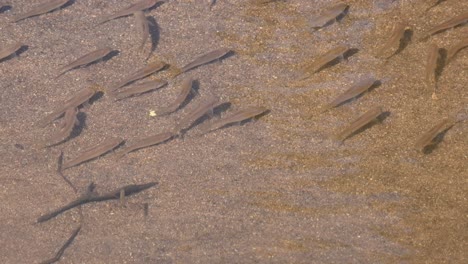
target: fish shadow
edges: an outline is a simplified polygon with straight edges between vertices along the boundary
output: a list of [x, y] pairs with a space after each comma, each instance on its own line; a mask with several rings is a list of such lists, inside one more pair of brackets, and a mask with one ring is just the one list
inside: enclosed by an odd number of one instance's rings
[[113, 50], [110, 52], [100, 60], [104, 61], [102, 62], [106, 62], [108, 61], [114, 57], [119, 55], [120, 53], [120, 51], [118, 50]]
[[12, 8], [13, 7], [9, 5], [5, 5], [5, 6], [0, 7], [0, 14], [4, 13], [11, 10]]
[[[69, 0], [69, 1], [60, 7], [59, 9], [63, 9], [68, 7], [72, 5], [77, 1], [75, 0]], [[52, 9], [51, 13], [53, 11]]]
[[388, 111], [384, 111], [386, 112], [383, 112], [373, 120], [368, 123], [362, 127], [350, 134], [340, 142], [343, 144], [345, 140], [349, 139], [353, 137], [358, 134], [359, 134], [372, 127], [383, 122], [384, 120], [390, 116], [390, 112]]
[[443, 140], [446, 134], [452, 127], [452, 126], [449, 127], [439, 133], [433, 140], [431, 144], [427, 146], [422, 150], [423, 154], [427, 155], [432, 153], [438, 146]]
[[156, 49], [159, 43], [160, 37], [160, 28], [154, 17], [151, 16], [147, 18], [149, 22], [149, 29], [151, 44], [150, 53], [149, 51], [148, 57], [148, 59], [151, 55]]
[[148, 9], [146, 9], [148, 13], [149, 12], [153, 11], [153, 10], [158, 8], [160, 6], [166, 3], [167, 2], [169, 1], [161, 1], [159, 2], [158, 2], [154, 5]]
[[103, 91], [99, 91], [97, 92], [88, 100], [87, 104], [92, 105], [97, 101], [104, 96], [104, 92]]
[[0, 63], [4, 62], [19, 56], [25, 52], [29, 49], [29, 46], [25, 45], [22, 45], [19, 49], [6, 57], [2, 59], [0, 59]]
[[341, 55], [330, 61], [319, 68], [313, 73], [317, 73], [328, 68], [330, 68], [338, 64], [344, 60], [348, 61], [346, 60], [350, 59], [348, 58], [359, 52], [359, 49], [355, 48], [352, 48], [348, 50]]

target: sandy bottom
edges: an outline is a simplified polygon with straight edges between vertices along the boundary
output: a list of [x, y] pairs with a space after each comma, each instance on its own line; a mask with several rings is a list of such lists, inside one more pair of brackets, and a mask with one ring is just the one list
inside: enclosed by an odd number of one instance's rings
[[[236, 0], [216, 1], [210, 11], [210, 1], [170, 0], [147, 12], [154, 22], [151, 32], [154, 49], [146, 61], [151, 48], [148, 42], [143, 51], [138, 50], [141, 38], [132, 16], [97, 25], [101, 18], [130, 4], [130, 0], [80, 0], [52, 13], [12, 23], [13, 16], [26, 12], [43, 0], [19, 1], [0, 13], [0, 47], [20, 40], [26, 45], [18, 56], [0, 61], [0, 258], [2, 263], [36, 263], [51, 258], [81, 223], [82, 229], [61, 259], [62, 263], [462, 263], [468, 262], [467, 239], [467, 123], [462, 121], [441, 135], [435, 148], [425, 154], [413, 147], [417, 139], [437, 123], [467, 107], [468, 52], [465, 48], [443, 69], [438, 78], [437, 100], [432, 99], [433, 88], [426, 85], [426, 61], [431, 42], [446, 49], [468, 35], [468, 26], [460, 26], [422, 40], [425, 30], [468, 10], [468, 2], [446, 0], [430, 9], [432, 0], [364, 0], [346, 1], [351, 7], [343, 19], [318, 31], [309, 27], [313, 16], [336, 1], [290, 0], [261, 4], [256, 1]], [[255, 120], [201, 135], [200, 122], [182, 137], [117, 158], [119, 150], [65, 171], [65, 176], [79, 189], [77, 195], [56, 172], [58, 154], [63, 150], [66, 161], [110, 137], [123, 137], [129, 145], [142, 138], [169, 130], [211, 94], [231, 103], [230, 108], [216, 109], [214, 119], [250, 105], [267, 107], [271, 112]], [[82, 108], [79, 118], [81, 123], [68, 141], [53, 147], [40, 149], [35, 145], [59, 130], [59, 121], [41, 129], [34, 124], [84, 87], [94, 87], [104, 91], [136, 69], [157, 60], [171, 64], [170, 68], [148, 78], [168, 80], [169, 85], [152, 93], [116, 102], [105, 93]], [[77, 198], [94, 181], [97, 193], [105, 193], [128, 184], [138, 184], [157, 181], [157, 186], [123, 200], [88, 204], [82, 207], [83, 219], [76, 208], [43, 223], [35, 224], [38, 217]], [[407, 46], [390, 59], [378, 58], [377, 51], [386, 43], [394, 24], [406, 20], [413, 33]], [[120, 52], [108, 60], [71, 71], [56, 79], [57, 70], [85, 53], [105, 45]], [[356, 99], [324, 112], [322, 107], [360, 79], [369, 77], [380, 79], [380, 85]], [[332, 138], [358, 116], [375, 106], [381, 106], [385, 112], [378, 121], [340, 143]], [[151, 116], [149, 112], [170, 104], [177, 96], [183, 79], [190, 76], [197, 80], [197, 91], [179, 111], [167, 116]], [[301, 80], [307, 67], [319, 56], [339, 45], [346, 45], [354, 50], [347, 58]], [[195, 57], [222, 47], [231, 48], [236, 54], [172, 78], [172, 74]]]

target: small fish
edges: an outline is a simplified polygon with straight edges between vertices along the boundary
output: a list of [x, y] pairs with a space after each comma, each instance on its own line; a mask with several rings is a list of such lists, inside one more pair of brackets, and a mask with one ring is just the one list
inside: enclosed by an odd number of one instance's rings
[[410, 27], [405, 23], [400, 22], [395, 25], [392, 33], [390, 37], [385, 44], [381, 48], [378, 52], [378, 55], [381, 57], [388, 58], [394, 55], [395, 53], [398, 49], [401, 41], [404, 37], [406, 30]]
[[441, 32], [454, 27], [465, 23], [468, 22], [468, 12], [465, 12], [442, 23], [436, 26], [435, 26], [426, 33], [424, 38], [427, 38], [433, 35]]
[[165, 1], [157, 0], [141, 0], [113, 14], [106, 17], [97, 24], [101, 24], [114, 19], [117, 18], [130, 15], [138, 11], [142, 11], [150, 8], [154, 6], [158, 3], [160, 2], [164, 2]]
[[140, 32], [142, 40], [140, 46], [139, 45], [139, 50], [142, 50], [150, 35], [149, 22], [146, 17], [143, 11], [137, 11], [134, 13], [136, 25], [138, 27], [138, 31]]
[[439, 48], [436, 44], [431, 44], [429, 50], [427, 59], [426, 72], [426, 84], [427, 84], [429, 88], [433, 88], [433, 93], [432, 97], [436, 99], [436, 91], [437, 87], [436, 72], [438, 66], [438, 62], [440, 57]]
[[61, 7], [70, 1], [71, 0], [51, 0], [51, 1], [40, 4], [36, 6], [30, 11], [24, 14], [16, 16], [13, 22], [17, 22], [27, 18], [44, 14], [52, 11]]
[[338, 58], [343, 58], [345, 53], [350, 50], [350, 48], [344, 45], [340, 45], [330, 50], [315, 60], [311, 65], [306, 68], [305, 72], [310, 72], [315, 73], [319, 71], [325, 66], [331, 62]]
[[64, 103], [56, 110], [39, 121], [38, 121], [37, 125], [41, 127], [44, 127], [58, 118], [69, 108], [72, 108], [77, 107], [89, 100], [96, 92], [94, 89], [90, 88], [86, 88], [81, 90], [76, 94]]
[[16, 43], [9, 45], [0, 50], [0, 60], [2, 60], [8, 57], [14, 53], [15, 53], [23, 46], [25, 45], [21, 44], [23, 43], [17, 42]]
[[76, 166], [80, 164], [98, 157], [112, 150], [122, 143], [124, 140], [121, 138], [111, 138], [106, 140], [100, 144], [89, 149], [84, 151], [75, 158], [67, 162], [64, 162], [62, 169], [63, 170]]
[[79, 58], [61, 69], [60, 68], [60, 73], [55, 77], [57, 78], [67, 72], [75, 68], [92, 63], [93, 62], [103, 58], [111, 52], [112, 52], [112, 49], [108, 47], [103, 47], [105, 48], [98, 49], [87, 54]]
[[141, 79], [145, 77], [161, 70], [166, 67], [166, 64], [162, 62], [153, 62], [142, 68], [136, 71], [119, 83], [112, 88], [111, 91], [113, 91], [127, 85], [128, 84], [137, 80]]
[[116, 92], [114, 95], [115, 95], [116, 100], [121, 100], [126, 98], [135, 96], [154, 90], [158, 89], [168, 84], [167, 83], [166, 81], [154, 80], [156, 81], [150, 81], [143, 83], [134, 85], [131, 87], [125, 90]]
[[249, 119], [253, 118], [261, 114], [266, 112], [268, 109], [263, 107], [256, 107], [252, 106], [238, 111], [227, 117], [219, 120], [211, 124], [205, 129], [203, 129], [203, 134], [220, 128], [225, 126], [229, 124], [238, 123], [243, 121]]
[[346, 11], [349, 7], [350, 6], [344, 3], [339, 3], [329, 8], [316, 17], [312, 19], [311, 24], [312, 28], [321, 28], [329, 24], [330, 22], [335, 20]]
[[179, 133], [183, 132], [184, 129], [186, 129], [203, 116], [208, 112], [213, 110], [219, 103], [219, 99], [215, 97], [211, 97], [202, 103], [190, 113], [177, 124], [174, 130], [174, 133]]
[[354, 121], [346, 128], [340, 133], [336, 136], [337, 139], [342, 142], [358, 130], [362, 128], [374, 120], [383, 113], [383, 111], [381, 107], [375, 107], [370, 110], [369, 111], [362, 115]]
[[222, 48], [210, 52], [199, 57], [195, 59], [195, 60], [181, 68], [181, 72], [179, 74], [186, 72], [200, 66], [211, 62], [215, 60], [220, 59], [226, 55], [227, 54], [231, 52], [231, 50], [227, 48]]
[[447, 54], [447, 63], [451, 61], [459, 51], [467, 47], [468, 47], [468, 37], [464, 39], [457, 43], [453, 46], [448, 49]]
[[415, 144], [415, 148], [424, 152], [425, 148], [433, 144], [433, 140], [442, 132], [450, 128], [460, 121], [454, 117], [450, 117], [443, 120], [437, 124], [432, 128], [421, 136], [416, 142]]
[[180, 92], [175, 101], [168, 106], [161, 108], [156, 111], [156, 114], [160, 116], [169, 114], [176, 111], [186, 99], [192, 90], [193, 83], [193, 79], [191, 78], [186, 78], [182, 83], [181, 91]]
[[174, 133], [170, 132], [164, 132], [156, 135], [145, 138], [138, 141], [132, 145], [129, 146], [123, 149], [123, 150], [119, 155], [119, 157], [122, 157], [129, 153], [134, 151], [140, 149], [148, 147], [159, 144], [168, 140], [169, 140], [174, 137]]
[[106, 194], [102, 195], [91, 195], [89, 194], [79, 198], [66, 205], [55, 210], [38, 218], [36, 223], [44, 222], [53, 218], [66, 211], [74, 208], [78, 206], [92, 202], [96, 202], [119, 199], [120, 197], [121, 190], [124, 190], [126, 197], [140, 192], [150, 188], [156, 185], [156, 182], [151, 182], [146, 184], [134, 185], [135, 184], [124, 186]]
[[347, 90], [341, 95], [339, 96], [331, 102], [326, 105], [325, 110], [327, 110], [336, 107], [349, 100], [359, 95], [367, 90], [375, 84], [378, 80], [377, 80], [373, 78], [367, 78], [359, 81], [354, 85]]
[[44, 147], [48, 146], [55, 145], [65, 140], [70, 136], [72, 132], [74, 127], [79, 124], [77, 117], [78, 112], [79, 112], [77, 107], [69, 107], [65, 112], [63, 120], [59, 131], [46, 142], [49, 142], [44, 144]]

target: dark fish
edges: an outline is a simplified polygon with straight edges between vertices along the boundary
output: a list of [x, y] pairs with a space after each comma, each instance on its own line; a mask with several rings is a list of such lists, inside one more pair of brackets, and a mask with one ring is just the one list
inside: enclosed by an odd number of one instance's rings
[[7, 46], [0, 50], [0, 60], [4, 59], [8, 57], [14, 53], [16, 53], [23, 45], [22, 43], [18, 42], [15, 43]]
[[98, 157], [112, 150], [122, 143], [124, 139], [120, 138], [110, 138], [100, 144], [89, 149], [80, 154], [75, 158], [67, 162], [64, 162], [62, 169], [63, 170], [67, 169], [80, 164]]
[[364, 114], [362, 115], [354, 121], [346, 128], [336, 136], [337, 139], [342, 142], [352, 134], [354, 133], [361, 128], [368, 124], [382, 114], [383, 112], [381, 107], [375, 107], [370, 110]]
[[203, 133], [207, 133], [207, 132], [215, 130], [225, 126], [229, 124], [238, 123], [243, 121], [257, 116], [267, 111], [269, 109], [262, 107], [258, 107], [252, 106], [244, 109], [240, 110], [229, 116], [225, 118], [223, 118], [211, 124], [205, 129], [203, 129]]
[[123, 150], [119, 155], [119, 157], [122, 157], [131, 152], [140, 149], [148, 147], [159, 144], [168, 140], [174, 137], [174, 133], [170, 132], [164, 132], [159, 134], [142, 139], [131, 145], [123, 149]]
[[73, 62], [62, 68], [57, 76], [58, 77], [72, 69], [77, 68], [77, 67], [89, 64], [97, 60], [101, 59], [107, 55], [113, 50], [109, 47], [105, 47], [91, 52], [79, 58]]
[[143, 68], [136, 71], [122, 81], [116, 85], [110, 90], [113, 91], [122, 87], [130, 83], [143, 78], [154, 73], [159, 71], [166, 67], [166, 64], [162, 62], [154, 62], [149, 64]]
[[86, 88], [81, 90], [71, 98], [64, 103], [56, 110], [39, 121], [38, 121], [37, 125], [41, 127], [44, 127], [58, 118], [67, 110], [65, 109], [77, 107], [89, 100], [96, 92], [94, 89], [90, 88]]
[[125, 90], [116, 92], [114, 95], [116, 99], [116, 100], [120, 100], [131, 97], [135, 96], [154, 90], [158, 89], [168, 84], [167, 83], [166, 81], [154, 80], [156, 81], [150, 81], [143, 83], [134, 85], [131, 87]]
[[24, 14], [16, 16], [14, 20], [14, 22], [18, 22], [19, 21], [27, 18], [44, 14], [59, 8], [61, 7], [70, 1], [71, 0], [51, 0], [51, 1], [40, 4], [36, 6], [30, 11]]
[[59, 208], [52, 212], [42, 216], [37, 219], [37, 223], [44, 222], [66, 211], [81, 205], [92, 202], [97, 202], [111, 200], [119, 199], [120, 197], [121, 190], [124, 190], [126, 196], [132, 195], [147, 189], [156, 185], [156, 181], [144, 184], [138, 185], [129, 185], [119, 188], [116, 190], [103, 195], [95, 196], [89, 194], [83, 197], [81, 197], [64, 206]]
[[142, 11], [150, 8], [160, 2], [164, 2], [165, 1], [157, 0], [141, 0], [115, 13], [104, 18], [99, 24], [101, 24], [113, 19], [121, 17], [130, 15], [138, 11]]
[[168, 106], [161, 108], [155, 112], [158, 116], [169, 114], [176, 111], [186, 99], [192, 90], [193, 80], [192, 78], [188, 78], [183, 81], [182, 85], [181, 90], [175, 101]]
[[195, 59], [195, 60], [181, 68], [181, 72], [179, 74], [183, 73], [200, 66], [206, 64], [223, 57], [230, 52], [231, 52], [231, 50], [227, 48], [221, 48], [203, 55]]

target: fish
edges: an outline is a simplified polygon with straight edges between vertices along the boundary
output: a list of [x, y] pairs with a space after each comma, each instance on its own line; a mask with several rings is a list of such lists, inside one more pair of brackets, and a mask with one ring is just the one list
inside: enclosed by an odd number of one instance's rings
[[268, 111], [268, 109], [264, 107], [251, 106], [244, 109], [242, 109], [225, 118], [223, 118], [211, 124], [207, 127], [204, 129], [202, 129], [203, 133], [204, 134], [211, 131], [221, 128], [229, 124], [231, 124], [241, 122], [245, 120], [253, 118]]
[[143, 78], [161, 70], [166, 67], [166, 63], [157, 61], [149, 64], [146, 66], [136, 71], [119, 83], [114, 86], [111, 90], [111, 92], [122, 87], [127, 85], [130, 83]]
[[350, 6], [344, 3], [339, 3], [329, 8], [324, 11], [319, 15], [312, 19], [310, 23], [312, 27], [317, 29], [323, 27], [327, 25], [332, 21], [335, 20], [346, 11], [349, 7]]
[[79, 91], [72, 97], [63, 103], [54, 111], [53, 112], [37, 122], [37, 126], [42, 127], [44, 127], [58, 118], [69, 108], [77, 107], [89, 100], [90, 98], [94, 96], [96, 92], [94, 89], [90, 88], [86, 88]]
[[59, 70], [61, 72], [55, 77], [57, 78], [67, 72], [75, 68], [92, 63], [93, 62], [103, 58], [111, 52], [113, 51], [112, 49], [108, 47], [104, 47], [93, 51], [81, 57], [69, 64], [65, 66]]
[[159, 144], [161, 143], [169, 140], [175, 136], [175, 134], [171, 132], [163, 132], [158, 134], [138, 140], [137, 142], [132, 145], [125, 147], [119, 155], [120, 158], [133, 151], [148, 147]]
[[468, 11], [461, 14], [441, 23], [442, 24], [437, 25], [432, 28], [426, 33], [424, 38], [428, 38], [433, 35], [454, 27], [468, 22]]
[[79, 120], [78, 122], [77, 116], [78, 112], [79, 112], [77, 107], [69, 107], [65, 112], [63, 120], [59, 131], [46, 142], [48, 143], [43, 144], [44, 147], [48, 146], [55, 145], [67, 139], [71, 134], [75, 126], [79, 125]]
[[159, 108], [156, 112], [156, 114], [160, 116], [169, 114], [176, 111], [186, 99], [192, 90], [193, 83], [193, 79], [189, 77], [185, 79], [182, 83], [180, 92], [176, 99], [169, 105], [165, 107]]
[[146, 17], [143, 11], [136, 11], [134, 14], [135, 18], [135, 22], [141, 35], [141, 43], [139, 47], [139, 51], [143, 49], [145, 44], [149, 38], [150, 35], [149, 22]]
[[447, 50], [447, 63], [451, 61], [459, 51], [467, 47], [468, 47], [468, 37], [466, 38], [465, 38], [451, 47]]
[[386, 58], [393, 56], [400, 46], [400, 42], [404, 37], [406, 30], [410, 28], [408, 26], [406, 23], [400, 22], [395, 25], [393, 29], [392, 33], [390, 37], [385, 44], [381, 48], [378, 52], [378, 56]]
[[354, 121], [347, 127], [338, 134], [336, 135], [336, 139], [337, 139], [342, 142], [358, 130], [362, 128], [374, 120], [383, 113], [382, 107], [378, 106], [371, 109], [362, 115]]
[[43, 215], [38, 218], [36, 222], [39, 223], [44, 222], [53, 218], [66, 211], [74, 208], [81, 205], [93, 202], [97, 202], [111, 200], [115, 200], [120, 198], [121, 189], [125, 192], [126, 196], [129, 196], [140, 192], [150, 188], [158, 184], [156, 182], [151, 182], [144, 184], [137, 184], [127, 185], [119, 188], [106, 194], [100, 195], [92, 195], [88, 194], [73, 201], [68, 204], [57, 209], [47, 214]]
[[188, 64], [182, 67], [179, 74], [186, 72], [200, 66], [211, 62], [215, 60], [220, 59], [232, 51], [231, 49], [227, 48], [222, 48], [215, 50], [200, 56]]
[[134, 85], [131, 87], [125, 90], [114, 93], [115, 98], [116, 100], [120, 100], [131, 97], [135, 96], [154, 90], [158, 89], [166, 85], [167, 85], [167, 81], [164, 81], [157, 80], [153, 81], [150, 81], [139, 84]]
[[429, 146], [433, 144], [433, 141], [439, 134], [455, 125], [458, 121], [461, 121], [454, 117], [444, 118], [441, 122], [438, 123], [428, 131], [425, 133], [417, 140], [415, 144], [415, 148], [424, 152], [425, 149]]
[[379, 81], [373, 78], [364, 78], [366, 79], [362, 79], [352, 86], [341, 95], [336, 98], [325, 106], [325, 110], [327, 110], [336, 107], [349, 100], [361, 94], [367, 90], [375, 84], [375, 83]]
[[210, 97], [200, 104], [190, 113], [177, 124], [174, 130], [174, 134], [181, 133], [182, 133], [184, 129], [186, 129], [203, 116], [208, 112], [213, 110], [219, 103], [219, 99], [215, 97]]
[[428, 57], [427, 55], [426, 74], [426, 83], [429, 88], [433, 87], [433, 94], [432, 96], [435, 100], [436, 96], [437, 83], [436, 76], [436, 71], [438, 66], [438, 62], [440, 57], [439, 48], [436, 44], [431, 44], [429, 48]]
[[64, 170], [78, 165], [98, 157], [112, 150], [118, 146], [124, 141], [122, 138], [116, 137], [114, 138], [110, 138], [101, 143], [86, 150], [73, 159], [67, 162], [63, 162], [62, 170]]
[[138, 11], [142, 11], [148, 9], [149, 9], [154, 6], [158, 3], [161, 2], [166, 2], [163, 0], [141, 0], [111, 15], [107, 16], [97, 24], [101, 24], [114, 19], [125, 16], [131, 15]]
[[310, 66], [306, 67], [305, 72], [310, 72], [315, 73], [319, 71], [325, 66], [331, 62], [338, 58], [343, 58], [345, 53], [351, 49], [347, 46], [343, 45], [338, 45], [340, 46], [335, 47], [316, 59]]
[[44, 14], [50, 12], [63, 6], [69, 2], [71, 0], [50, 0], [52, 1], [42, 3], [36, 6], [30, 11], [26, 13], [19, 15], [14, 18], [14, 22], [18, 22], [27, 18]]
[[20, 48], [24, 46], [21, 42], [16, 42], [16, 43], [9, 45], [6, 46], [0, 50], [0, 61], [4, 59], [17, 52]]

